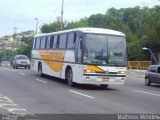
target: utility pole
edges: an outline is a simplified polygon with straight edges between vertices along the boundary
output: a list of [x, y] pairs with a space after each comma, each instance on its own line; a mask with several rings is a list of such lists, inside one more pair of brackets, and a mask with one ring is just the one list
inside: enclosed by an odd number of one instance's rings
[[6, 37], [4, 40], [4, 58], [6, 61]]
[[36, 35], [38, 32], [38, 18], [35, 18], [36, 22]]
[[61, 13], [61, 31], [63, 28], [63, 17], [64, 11], [63, 10], [64, 0], [62, 0], [62, 4]]
[[14, 25], [14, 34], [18, 33], [17, 32], [17, 28], [15, 23]]
[[[15, 44], [14, 45], [14, 49], [17, 49], [18, 44], [17, 43], [17, 30], [16, 23], [14, 23], [14, 33], [13, 37]], [[16, 52], [15, 50], [15, 54], [18, 54]]]
[[138, 57], [139, 60], [142, 60], [142, 49], [141, 51], [142, 45], [143, 35], [142, 24], [143, 26], [143, 21], [144, 17], [143, 19], [144, 15], [144, 11], [143, 11], [145, 3], [143, 2], [142, 1], [141, 11], [140, 18], [140, 22], [138, 26], [139, 26], [139, 33], [138, 31], [139, 35], [138, 37], [139, 41], [139, 45], [138, 52], [139, 52]]

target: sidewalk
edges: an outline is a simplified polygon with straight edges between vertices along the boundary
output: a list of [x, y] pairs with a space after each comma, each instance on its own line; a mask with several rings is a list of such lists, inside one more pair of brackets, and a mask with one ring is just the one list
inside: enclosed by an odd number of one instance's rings
[[134, 69], [129, 69], [135, 72], [140, 72], [145, 73], [146, 71], [146, 70]]
[[128, 69], [127, 74], [127, 78], [138, 79], [144, 79], [145, 75], [145, 71], [147, 70], [144, 70], [132, 69]]

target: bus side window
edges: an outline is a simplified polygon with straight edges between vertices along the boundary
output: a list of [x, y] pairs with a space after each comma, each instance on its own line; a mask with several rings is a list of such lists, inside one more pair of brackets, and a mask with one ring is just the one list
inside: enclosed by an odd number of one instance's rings
[[75, 38], [76, 40], [75, 33], [73, 32], [69, 33], [68, 35], [67, 48], [70, 49], [74, 48], [75, 46]]
[[157, 68], [157, 73], [159, 73], [160, 75], [160, 67]]
[[36, 42], [35, 46], [36, 44], [35, 48], [38, 49], [40, 48], [41, 40], [41, 38], [39, 36], [36, 40]]
[[44, 48], [49, 49], [50, 47], [50, 43], [51, 39], [50, 38], [52, 37], [48, 36], [46, 39], [46, 47]]
[[59, 48], [60, 39], [60, 35], [57, 36], [56, 48]]
[[57, 44], [57, 36], [54, 36], [53, 47], [54, 48], [56, 48]]
[[54, 41], [54, 36], [51, 36], [50, 40], [51, 38], [50, 43], [50, 47], [52, 50]]
[[78, 40], [78, 52], [77, 50], [78, 54], [77, 59], [78, 57], [77, 62], [80, 63], [82, 62], [82, 50], [83, 46], [82, 43], [83, 45], [82, 37], [79, 37]]
[[68, 34], [61, 34], [60, 37], [59, 44], [59, 48], [64, 49], [62, 48], [66, 48], [67, 35]]
[[36, 47], [36, 42], [37, 38], [34, 38], [33, 41], [32, 45], [32, 49], [35, 49]]
[[74, 35], [74, 40], [72, 46], [72, 48], [75, 48], [76, 42], [76, 38], [77, 36], [75, 32]]
[[43, 49], [45, 49], [46, 41], [46, 37], [44, 36], [43, 38], [42, 36], [40, 48]]

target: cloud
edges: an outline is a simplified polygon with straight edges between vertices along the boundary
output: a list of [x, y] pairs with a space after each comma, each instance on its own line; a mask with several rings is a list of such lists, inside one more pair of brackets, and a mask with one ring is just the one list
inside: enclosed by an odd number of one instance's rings
[[[54, 21], [61, 13], [60, 8], [61, 10], [61, 0], [1, 0], [0, 3], [1, 7], [0, 8], [0, 14], [1, 18], [0, 21], [1, 25], [0, 30], [0, 36], [8, 34], [13, 34], [13, 27], [15, 22], [16, 24], [19, 32], [23, 30], [34, 29], [35, 29], [35, 22], [34, 18], [36, 17], [39, 18], [39, 26], [40, 26], [44, 23], [49, 23]], [[136, 5], [142, 6], [142, 4], [148, 6], [152, 7], [156, 4], [160, 4], [160, 1], [156, 0], [64, 0], [64, 18], [68, 21], [74, 21], [84, 17], [88, 17], [92, 14], [102, 13], [102, 14], [106, 12], [109, 8], [113, 7], [118, 8], [124, 8], [138, 6]]]

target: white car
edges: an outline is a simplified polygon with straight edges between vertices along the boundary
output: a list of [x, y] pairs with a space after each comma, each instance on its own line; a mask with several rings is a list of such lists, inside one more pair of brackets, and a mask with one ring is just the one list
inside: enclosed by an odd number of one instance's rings
[[1, 64], [1, 66], [6, 67], [10, 67], [10, 62], [8, 61], [2, 61]]
[[17, 68], [21, 67], [25, 67], [27, 70], [27, 68], [30, 69], [30, 62], [29, 58], [25, 55], [16, 55], [13, 60], [13, 68], [19, 69]]

